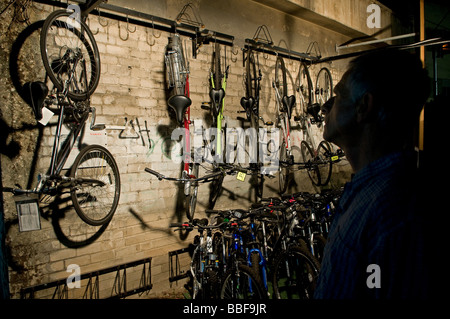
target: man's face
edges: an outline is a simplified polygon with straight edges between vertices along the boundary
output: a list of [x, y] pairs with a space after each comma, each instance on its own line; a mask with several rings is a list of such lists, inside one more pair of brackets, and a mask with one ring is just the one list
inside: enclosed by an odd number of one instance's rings
[[348, 70], [343, 76], [340, 82], [335, 86], [334, 90], [335, 96], [325, 103], [322, 107], [322, 111], [325, 115], [324, 121], [325, 123], [323, 135], [324, 139], [337, 145], [343, 148], [354, 140], [356, 137], [358, 125], [356, 119], [356, 108], [355, 103], [352, 102], [351, 91], [348, 86], [349, 72]]

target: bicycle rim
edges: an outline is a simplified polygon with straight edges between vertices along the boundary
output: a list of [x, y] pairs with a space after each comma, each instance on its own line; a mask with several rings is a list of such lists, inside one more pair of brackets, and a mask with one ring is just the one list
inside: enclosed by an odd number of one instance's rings
[[259, 116], [259, 106], [258, 108], [259, 102], [259, 82], [254, 55], [252, 51], [249, 51], [247, 58], [246, 68], [247, 80], [247, 98], [253, 97], [255, 101], [253, 106], [252, 115]]
[[244, 265], [238, 265], [238, 269], [233, 269], [226, 274], [222, 284], [220, 295], [220, 299], [265, 299], [265, 294], [262, 285], [259, 279], [255, 276], [250, 268]]
[[[197, 199], [198, 189], [198, 182], [194, 182], [189, 184], [189, 193], [186, 197], [186, 216], [190, 222], [191, 221], [195, 218], [194, 217]], [[191, 175], [198, 177], [199, 168], [199, 164], [193, 163], [193, 167], [192, 170]]]
[[332, 168], [332, 162], [330, 157], [331, 151], [331, 147], [327, 141], [321, 141], [318, 146], [317, 153], [317, 155], [319, 163], [318, 168], [320, 172], [321, 181], [320, 181], [322, 186], [324, 186], [328, 184], [331, 178]]
[[315, 157], [314, 152], [310, 146], [306, 141], [302, 141], [301, 144], [301, 149], [302, 157], [305, 164], [310, 163], [311, 165], [307, 169], [308, 176], [309, 176], [313, 184], [317, 186], [320, 186], [321, 181], [321, 177], [320, 172], [316, 163], [315, 162], [316, 158]]
[[[103, 147], [98, 145], [90, 145], [82, 150], [76, 158], [70, 172], [70, 176], [76, 178], [78, 181], [75, 186], [71, 188], [71, 196], [74, 207], [79, 216], [87, 223], [94, 226], [102, 225], [110, 221], [116, 210], [119, 201], [120, 193], [120, 177], [117, 165], [110, 152]], [[92, 182], [92, 180], [101, 182], [101, 185], [97, 182]]]
[[319, 264], [309, 252], [302, 247], [293, 247], [287, 252], [282, 253], [274, 263], [273, 285], [274, 293], [274, 297], [278, 299], [312, 299], [314, 292], [319, 272]]
[[299, 100], [301, 105], [301, 112], [306, 115], [307, 111], [307, 106], [314, 103], [314, 91], [313, 86], [308, 67], [303, 61], [300, 65], [299, 70], [296, 81], [296, 89], [300, 96]]
[[[279, 96], [280, 99], [288, 95], [287, 88], [286, 71], [284, 61], [281, 57], [277, 57], [277, 59], [275, 67], [275, 86], [278, 90]], [[282, 106], [282, 102], [280, 100], [279, 102], [280, 106]]]
[[210, 185], [209, 207], [209, 209], [213, 209], [219, 196], [221, 195], [222, 189], [222, 185], [224, 177], [223, 175], [220, 175], [213, 180]]
[[[61, 92], [64, 88], [64, 84], [69, 78], [69, 70], [73, 70], [73, 78], [68, 87], [68, 97], [74, 100], [84, 100], [94, 92], [99, 82], [100, 74], [100, 57], [97, 45], [94, 36], [86, 24], [82, 21], [76, 21], [70, 17], [74, 13], [63, 10], [57, 10], [50, 14], [45, 21], [40, 36], [40, 48], [44, 66], [49, 77], [56, 88]], [[85, 63], [81, 63], [84, 59]]]
[[322, 105], [331, 98], [333, 89], [333, 86], [331, 74], [328, 68], [324, 67], [319, 72], [316, 81], [316, 101], [321, 105]]
[[283, 136], [281, 136], [280, 154], [279, 161], [280, 159], [279, 168], [279, 190], [280, 194], [282, 194], [286, 192], [288, 186], [289, 180], [289, 169], [287, 165], [281, 162], [286, 162], [288, 159], [288, 153], [286, 148], [286, 144]]

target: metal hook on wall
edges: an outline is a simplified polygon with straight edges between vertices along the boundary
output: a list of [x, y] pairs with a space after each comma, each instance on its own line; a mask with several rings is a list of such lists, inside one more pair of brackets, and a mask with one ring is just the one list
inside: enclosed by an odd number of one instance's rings
[[[237, 60], [237, 55], [239, 54], [239, 48], [240, 47], [236, 46], [236, 52], [233, 51], [235, 50], [233, 50], [235, 46], [233, 42], [233, 44], [231, 48], [231, 54], [232, 52], [231, 59], [231, 60], [234, 64]], [[233, 59], [233, 55], [236, 56], [236, 58]]]
[[146, 41], [148, 45], [152, 47], [153, 45], [154, 47], [156, 41], [153, 37], [153, 41], [151, 44], [149, 41], [149, 33], [147, 28], [145, 29], [146, 35]]
[[99, 32], [99, 28], [97, 28], [97, 29], [94, 33], [94, 30], [93, 32], [90, 26], [90, 21], [89, 17], [87, 17], [86, 22], [90, 30], [91, 30], [93, 35], [97, 35]]
[[129, 27], [129, 19], [127, 14], [126, 21], [127, 19], [126, 30], [126, 36], [124, 38], [121, 36], [121, 32], [120, 29], [121, 29], [120, 25], [120, 21], [118, 21], [119, 32], [119, 36], [123, 41], [127, 41], [129, 37], [129, 34], [132, 33], [136, 32], [136, 25], [133, 31]]
[[[99, 7], [98, 12], [98, 22], [101, 26], [106, 27], [109, 25], [109, 21], [105, 18], [101, 17], [101, 12]], [[107, 23], [102, 23], [101, 20], [101, 18], [105, 20], [106, 22]]]
[[160, 38], [162, 33], [161, 31], [158, 36], [157, 34], [156, 36], [155, 32], [155, 28], [153, 18], [152, 19], [152, 36], [155, 38]]

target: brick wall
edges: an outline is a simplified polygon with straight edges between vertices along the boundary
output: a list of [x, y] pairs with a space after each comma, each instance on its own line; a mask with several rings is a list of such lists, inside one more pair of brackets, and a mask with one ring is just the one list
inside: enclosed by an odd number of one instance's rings
[[[185, 220], [182, 204], [183, 188], [175, 183], [158, 180], [143, 170], [148, 167], [174, 177], [179, 176], [181, 171], [178, 143], [168, 144], [172, 130], [177, 127], [168, 110], [165, 93], [164, 72], [164, 55], [169, 33], [156, 31], [160, 38], [152, 37], [152, 30], [140, 26], [123, 41], [125, 24], [121, 22], [121, 35], [119, 35], [118, 21], [102, 18], [100, 26], [98, 17], [91, 16], [90, 21], [100, 51], [102, 72], [99, 85], [92, 98], [92, 104], [97, 110], [97, 123], [106, 123], [107, 147], [117, 161], [121, 177], [121, 194], [119, 206], [112, 220], [106, 228], [89, 226], [82, 221], [73, 210], [55, 202], [55, 197], [42, 204], [41, 231], [19, 232], [13, 198], [10, 194], [4, 194], [4, 204], [11, 294], [16, 299], [21, 288], [68, 277], [67, 268], [70, 264], [79, 264], [83, 273], [151, 256], [153, 290], [146, 297], [157, 296], [166, 291], [183, 288], [183, 282], [169, 284], [168, 252], [188, 246], [195, 234], [191, 234], [186, 238], [168, 228], [169, 223]], [[3, 186], [11, 186], [18, 183], [25, 187], [34, 187], [37, 172], [45, 171], [49, 164], [55, 127], [40, 127], [34, 119], [30, 107], [17, 95], [17, 84], [32, 80], [42, 80], [44, 75], [39, 53], [38, 31], [25, 32], [47, 16], [52, 7], [36, 4], [36, 10], [29, 10], [30, 27], [15, 21], [8, 31], [8, 22], [12, 15], [11, 9], [4, 13], [8, 19], [2, 17], [1, 35], [1, 118], [8, 129], [5, 145], [9, 147], [2, 151], [1, 170]], [[191, 118], [195, 121], [205, 120], [206, 111], [201, 109], [201, 102], [209, 100], [209, 71], [213, 46], [206, 45], [201, 48], [196, 60], [190, 57]], [[233, 47], [237, 55], [231, 54], [231, 47], [226, 47], [230, 71], [227, 88], [225, 117], [229, 126], [238, 126], [237, 111], [241, 109], [239, 102], [244, 95], [242, 57], [241, 48]], [[224, 192], [217, 202], [216, 208], [247, 207], [251, 204], [249, 181], [241, 182], [228, 175], [224, 182]], [[271, 82], [274, 76], [275, 56], [259, 54], [259, 59], [263, 73], [261, 109], [264, 119], [274, 119], [275, 101]], [[202, 217], [208, 200], [209, 189], [207, 183], [200, 186], [196, 215]], [[291, 191], [315, 191], [305, 172], [296, 172], [297, 187]], [[278, 177], [266, 182], [265, 193], [275, 195], [278, 188]], [[340, 185], [342, 179], [349, 175], [345, 166], [333, 176], [332, 186]], [[295, 78], [299, 66], [298, 62], [285, 60], [290, 77]], [[104, 297], [110, 292], [114, 281], [113, 277], [101, 282]], [[17, 59], [18, 78], [11, 77], [10, 58]], [[335, 84], [340, 77], [342, 69], [327, 65], [331, 70]], [[299, 145], [303, 134], [294, 126], [294, 145]], [[18, 39], [24, 40], [17, 54], [11, 54]], [[69, 297], [81, 298], [81, 290], [71, 289]], [[310, 67], [313, 79], [322, 65]], [[191, 52], [191, 41], [186, 41], [186, 52]], [[321, 141], [321, 131], [315, 131], [316, 141]], [[20, 152], [14, 153], [14, 145], [20, 145]], [[146, 122], [149, 133], [143, 132]], [[142, 131], [139, 135], [138, 121]]]

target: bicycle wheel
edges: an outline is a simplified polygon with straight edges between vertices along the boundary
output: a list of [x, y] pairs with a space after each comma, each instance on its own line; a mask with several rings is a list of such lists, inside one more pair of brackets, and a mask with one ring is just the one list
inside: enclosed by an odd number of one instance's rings
[[[275, 80], [274, 84], [279, 94], [279, 98], [282, 99], [283, 97], [288, 95], [287, 89], [286, 70], [284, 61], [282, 57], [278, 56], [276, 61], [275, 70]], [[287, 110], [283, 110], [283, 106], [280, 100], [280, 105], [284, 113]]]
[[319, 262], [319, 264], [322, 260], [325, 247], [327, 241], [324, 236], [323, 236], [319, 234], [314, 234], [313, 240], [314, 256]]
[[324, 186], [328, 184], [330, 180], [332, 171], [332, 163], [330, 155], [331, 153], [331, 148], [330, 144], [326, 141], [324, 140], [319, 143], [317, 151], [318, 170], [320, 171], [320, 180], [321, 186]]
[[[213, 60], [211, 72], [211, 88], [215, 90], [220, 90], [222, 87], [222, 78], [220, 60], [220, 45], [217, 41], [214, 45]], [[211, 96], [212, 101], [210, 111], [211, 109], [211, 114], [213, 118], [213, 124], [217, 124], [217, 117], [222, 108], [222, 101], [218, 100], [214, 101], [214, 98]]]
[[252, 172], [250, 182], [251, 187], [252, 189], [253, 187], [255, 195], [255, 199], [254, 197], [255, 202], [260, 202], [261, 198], [263, 198], [264, 184], [265, 178], [263, 173], [261, 173], [261, 167], [262, 166], [257, 163], [250, 163], [250, 169]]
[[[192, 221], [194, 217], [197, 199], [198, 189], [198, 182], [189, 182], [185, 184], [186, 190], [186, 215], [189, 221]], [[198, 178], [199, 168], [199, 164], [193, 163], [192, 164], [191, 175], [195, 176], [195, 178]]]
[[299, 94], [299, 100], [301, 105], [300, 109], [303, 114], [306, 114], [308, 105], [314, 104], [314, 90], [313, 85], [308, 68], [308, 66], [303, 61], [300, 65], [298, 74], [296, 80], [296, 89]]
[[40, 48], [44, 66], [47, 74], [56, 88], [60, 91], [63, 91], [66, 81], [70, 82], [67, 88], [67, 93], [70, 98], [77, 101], [87, 99], [95, 90], [99, 82], [100, 74], [100, 57], [97, 45], [94, 36], [86, 24], [82, 21], [76, 21], [70, 17], [74, 13], [64, 10], [57, 10], [50, 14], [45, 21], [40, 34]]
[[278, 169], [279, 171], [279, 190], [280, 194], [282, 194], [286, 192], [289, 183], [290, 175], [290, 171], [287, 163], [288, 159], [288, 152], [286, 147], [286, 143], [283, 136], [281, 136], [280, 151], [279, 161], [280, 161]]
[[290, 248], [279, 255], [274, 262], [274, 269], [272, 281], [273, 285], [273, 294], [275, 299], [310, 299], [313, 297], [315, 288], [319, 273], [320, 265], [318, 261], [304, 247], [296, 246]]
[[228, 270], [224, 277], [224, 278], [220, 292], [220, 299], [265, 299], [268, 297], [264, 291], [263, 285], [258, 277], [254, 275], [252, 270], [250, 267], [240, 264], [236, 268]]
[[105, 147], [98, 145], [89, 145], [80, 152], [76, 158], [70, 172], [70, 176], [76, 179], [75, 185], [71, 189], [71, 196], [74, 207], [76, 211], [82, 220], [91, 225], [96, 226], [102, 225], [110, 221], [114, 214], [118, 205], [120, 194], [120, 177], [118, 167], [111, 153]]
[[321, 176], [316, 162], [316, 158], [314, 152], [311, 147], [305, 140], [301, 141], [301, 152], [303, 160], [304, 163], [310, 165], [307, 169], [308, 176], [309, 176], [311, 180], [314, 185], [319, 186], [321, 185]]
[[316, 83], [316, 91], [315, 89], [316, 96], [316, 100], [320, 105], [321, 106], [327, 101], [331, 98], [333, 91], [333, 86], [331, 74], [328, 68], [325, 67], [321, 69], [320, 70], [317, 76]]
[[209, 209], [213, 209], [218, 198], [221, 194], [223, 189], [222, 187], [224, 176], [225, 175], [218, 175], [210, 184], [210, 188], [209, 203], [208, 207]]
[[259, 118], [259, 79], [256, 67], [255, 58], [253, 52], [249, 51], [247, 58], [246, 65], [246, 95], [248, 99], [252, 98], [254, 102], [252, 107], [252, 111], [253, 115], [256, 115], [256, 118]]

